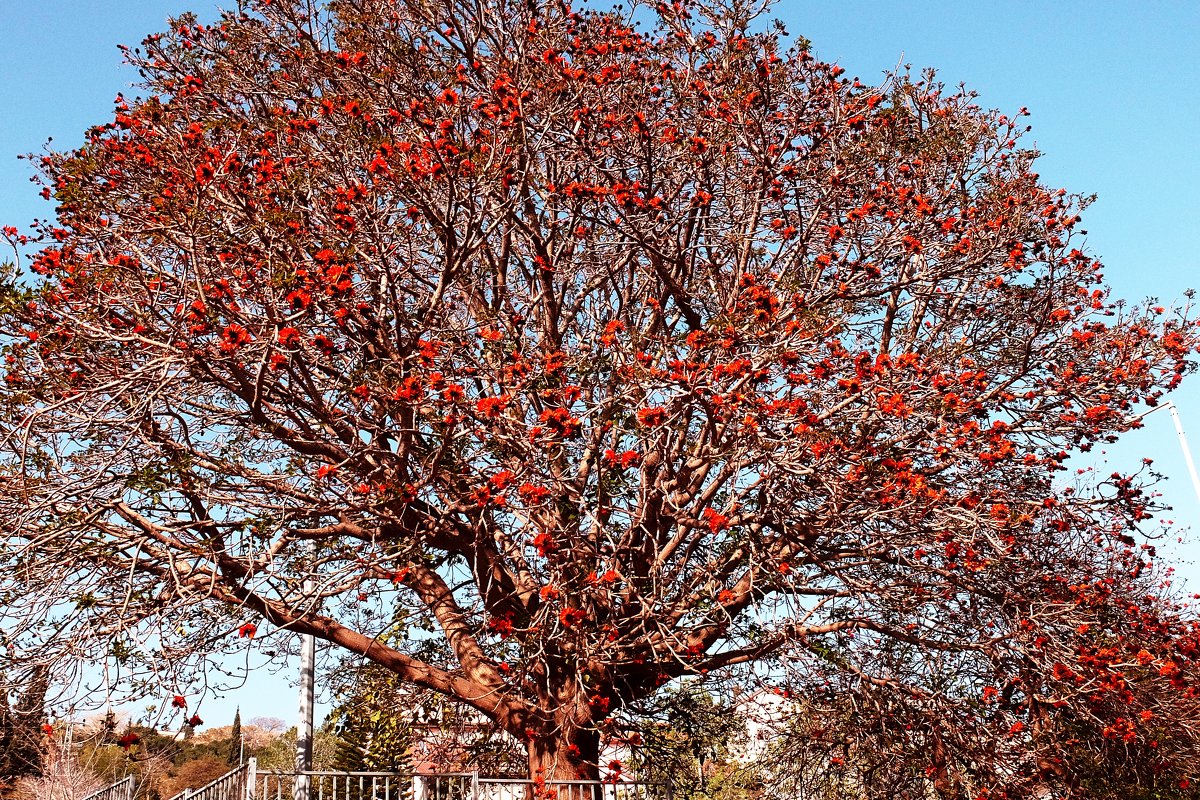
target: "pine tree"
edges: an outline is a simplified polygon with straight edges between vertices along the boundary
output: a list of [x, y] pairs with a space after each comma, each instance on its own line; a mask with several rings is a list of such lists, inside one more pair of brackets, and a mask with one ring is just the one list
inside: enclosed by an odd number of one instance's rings
[[0, 782], [7, 783], [17, 777], [41, 775], [43, 752], [40, 729], [44, 719], [45, 696], [48, 689], [48, 675], [45, 669], [39, 667], [33, 672], [27, 688], [14, 706], [10, 706], [8, 696], [0, 697]]
[[[413, 732], [410, 724], [413, 708], [412, 697], [401, 696], [394, 678], [383, 671], [367, 666], [353, 671], [353, 682], [338, 693], [339, 703], [330, 714], [328, 722], [337, 736], [333, 767], [339, 770], [413, 774]], [[349, 787], [345, 800], [365, 800], [361, 790]]]
[[16, 777], [14, 768], [9, 754], [13, 737], [13, 726], [10, 706], [8, 697], [6, 693], [0, 692], [0, 796], [6, 795], [7, 786], [12, 778]]
[[404, 705], [388, 702], [390, 698], [386, 691], [377, 692], [367, 687], [355, 696], [346, 699], [331, 715], [338, 738], [335, 765], [338, 769], [353, 771], [382, 771], [402, 773], [412, 773], [413, 731], [405, 714], [396, 712]]
[[232, 766], [240, 765], [242, 752], [243, 740], [240, 713], [240, 706], [236, 711], [230, 734], [230, 747], [227, 759], [227, 763]]

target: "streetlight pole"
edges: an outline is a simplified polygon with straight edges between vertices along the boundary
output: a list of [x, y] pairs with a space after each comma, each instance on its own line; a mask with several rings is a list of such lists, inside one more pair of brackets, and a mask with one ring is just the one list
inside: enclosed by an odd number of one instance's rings
[[1161, 405], [1135, 416], [1133, 419], [1142, 419], [1157, 411], [1165, 408], [1170, 412], [1193, 488], [1198, 500], [1200, 500], [1200, 478], [1185, 433], [1177, 407], [1170, 401], [1166, 401]]
[[[312, 772], [313, 734], [313, 725], [315, 694], [315, 658], [316, 644], [314, 635], [303, 633], [301, 637], [299, 692], [296, 750], [296, 775], [293, 787], [293, 800], [311, 800], [311, 776], [306, 773]], [[311, 594], [314, 585], [311, 579], [305, 579], [303, 586], [306, 601]], [[310, 542], [310, 557], [315, 549]]]
[[300, 688], [298, 710], [299, 716], [296, 746], [296, 778], [294, 784], [294, 800], [309, 800], [311, 792], [310, 776], [306, 774], [312, 770], [313, 717], [315, 686], [314, 674], [315, 670], [315, 638], [310, 634], [301, 634]]

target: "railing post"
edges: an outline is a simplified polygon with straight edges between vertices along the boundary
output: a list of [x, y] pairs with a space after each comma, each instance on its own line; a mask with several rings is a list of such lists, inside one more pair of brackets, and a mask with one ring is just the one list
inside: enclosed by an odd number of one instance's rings
[[254, 800], [257, 794], [256, 784], [257, 774], [256, 775], [257, 762], [256, 757], [252, 757], [247, 760], [245, 778], [245, 787], [244, 796], [245, 800]]
[[479, 774], [477, 769], [471, 772], [471, 800], [479, 800]]

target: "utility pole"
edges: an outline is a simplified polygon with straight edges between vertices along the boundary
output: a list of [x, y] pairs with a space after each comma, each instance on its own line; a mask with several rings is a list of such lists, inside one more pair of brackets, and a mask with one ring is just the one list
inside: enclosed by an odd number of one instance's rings
[[1189, 473], [1192, 485], [1199, 501], [1200, 499], [1200, 478], [1190, 450], [1178, 411], [1174, 403], [1168, 401], [1165, 405], [1169, 408]]
[[1200, 500], [1200, 479], [1177, 408], [1172, 401], [1166, 401], [1161, 405], [1133, 417], [1133, 419], [1142, 419], [1157, 411], [1164, 409], [1169, 410], [1178, 438], [1192, 485], [1198, 500]]
[[[300, 669], [298, 715], [296, 750], [296, 776], [293, 786], [293, 800], [311, 800], [311, 776], [306, 773], [312, 772], [312, 755], [313, 725], [315, 694], [315, 658], [316, 644], [314, 635], [305, 633], [301, 635]], [[314, 585], [311, 579], [305, 579], [304, 584], [304, 593], [306, 601], [311, 594]], [[310, 542], [310, 563], [314, 551]]]
[[309, 800], [311, 793], [311, 783], [310, 776], [306, 774], [312, 770], [312, 751], [315, 681], [315, 638], [310, 634], [301, 634], [300, 688], [298, 710], [299, 716], [296, 746], [296, 770], [297, 774], [294, 784], [294, 800]]

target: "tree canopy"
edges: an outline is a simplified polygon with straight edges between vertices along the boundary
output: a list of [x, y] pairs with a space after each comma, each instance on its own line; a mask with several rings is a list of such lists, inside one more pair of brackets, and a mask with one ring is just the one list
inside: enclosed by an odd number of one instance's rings
[[[1157, 508], [1145, 484], [1152, 475], [1072, 476], [1066, 459], [1128, 429], [1190, 370], [1197, 329], [1189, 312], [1113, 300], [1078, 227], [1086, 198], [1041, 184], [1022, 115], [990, 111], [929, 75], [893, 74], [877, 86], [850, 79], [738, 2], [694, 0], [603, 10], [536, 1], [249, 0], [211, 26], [186, 15], [127, 54], [145, 83], [77, 148], [36, 161], [57, 217], [9, 240], [40, 248], [5, 285], [0, 322], [5, 371], [0, 428], [0, 522], [5, 662], [49, 664], [60, 679], [106, 655], [104, 681], [145, 694], [185, 693], [225, 654], [307, 632], [485, 715], [529, 747], [531, 775], [548, 780], [597, 776], [613, 718], [682, 676], [766, 682], [786, 693], [869, 696], [873, 719], [910, 754], [907, 777], [956, 797], [1073, 785], [1071, 747], [1059, 733], [1067, 720], [1103, 741], [1145, 747], [1157, 772], [1186, 779], [1194, 770], [1196, 626], [1161, 592], [1144, 530]], [[399, 640], [389, 635], [399, 614], [422, 631]]]

